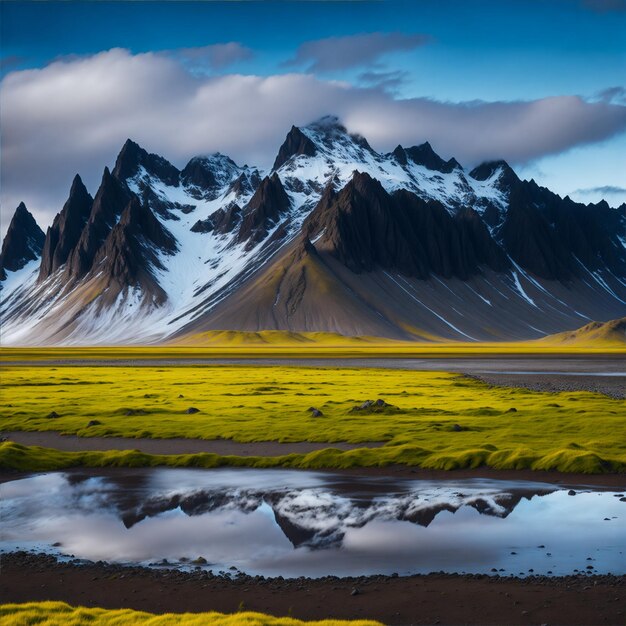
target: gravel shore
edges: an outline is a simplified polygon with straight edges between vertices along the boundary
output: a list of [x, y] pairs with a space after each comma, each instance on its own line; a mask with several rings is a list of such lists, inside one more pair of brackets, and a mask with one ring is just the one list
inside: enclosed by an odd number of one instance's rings
[[615, 624], [624, 623], [626, 606], [626, 576], [584, 575], [557, 578], [540, 576], [521, 578], [478, 575], [447, 575], [443, 573], [409, 577], [375, 576], [352, 578], [325, 577], [318, 579], [299, 578], [291, 579], [249, 576], [232, 571], [216, 574], [201, 570], [186, 572], [170, 569], [154, 569], [97, 563], [60, 563], [50, 555], [17, 552], [2, 555], [1, 597], [3, 602], [57, 600], [76, 605], [135, 609], [158, 613], [210, 611], [234, 612], [242, 609], [306, 619], [336, 618], [341, 619], [367, 618], [379, 620], [386, 624]]
[[603, 394], [613, 398], [620, 399], [626, 398], [626, 376], [606, 376], [575, 374], [545, 374], [525, 373], [516, 374], [500, 373], [485, 373], [465, 374], [469, 377], [480, 380], [494, 386], [521, 387], [540, 392], [563, 392], [586, 391]]

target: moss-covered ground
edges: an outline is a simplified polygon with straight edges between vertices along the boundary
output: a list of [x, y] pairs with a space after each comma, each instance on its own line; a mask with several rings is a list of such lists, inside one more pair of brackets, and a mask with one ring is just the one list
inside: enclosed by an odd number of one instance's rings
[[[335, 468], [403, 464], [440, 470], [486, 466], [502, 469], [552, 469], [564, 472], [626, 472], [626, 402], [587, 392], [545, 393], [516, 388], [494, 387], [456, 374], [383, 369], [223, 366], [125, 367], [4, 367], [2, 371], [3, 400], [0, 415], [0, 430], [58, 431], [79, 436], [232, 439], [236, 441], [327, 442], [330, 449], [278, 457], [222, 457], [212, 454], [158, 456], [132, 452], [62, 452], [7, 443], [0, 444], [0, 468], [50, 469], [80, 465], [163, 465], [213, 467], [225, 464], [270, 467]], [[332, 449], [333, 441], [354, 443], [385, 442], [383, 447], [345, 451]], [[352, 410], [365, 401], [382, 398], [391, 406], [382, 409]], [[324, 415], [314, 418], [308, 408], [317, 407]]]
[[63, 602], [32, 602], [32, 603], [0, 605], [0, 623], [6, 626], [34, 626], [39, 624], [49, 626], [166, 626], [254, 626], [380, 626], [379, 622], [364, 620], [345, 621], [341, 620], [327, 620], [306, 622], [288, 617], [275, 617], [259, 613], [247, 612], [240, 612], [232, 614], [225, 614], [214, 612], [203, 613], [167, 614], [156, 615], [129, 609], [120, 609], [110, 610], [99, 608], [73, 607]]

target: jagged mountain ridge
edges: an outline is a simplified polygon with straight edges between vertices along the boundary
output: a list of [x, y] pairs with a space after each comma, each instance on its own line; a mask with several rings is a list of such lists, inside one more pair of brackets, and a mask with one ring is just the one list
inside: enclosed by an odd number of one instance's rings
[[621, 318], [626, 311], [626, 210], [610, 208], [606, 203], [583, 205], [562, 198], [531, 181], [521, 181], [505, 161], [485, 163], [467, 173], [455, 159], [442, 160], [428, 143], [383, 154], [376, 152], [363, 137], [349, 134], [335, 118], [324, 118], [306, 127], [290, 129], [270, 172], [238, 165], [222, 154], [193, 158], [181, 171], [160, 156], [151, 154], [130, 140], [125, 143], [111, 172], [106, 168], [99, 188], [93, 199], [76, 176], [67, 201], [46, 234], [41, 261], [24, 259], [2, 282], [3, 343], [101, 343], [161, 341], [178, 335], [213, 329], [321, 331], [425, 339], [520, 339], [576, 328], [592, 319]]

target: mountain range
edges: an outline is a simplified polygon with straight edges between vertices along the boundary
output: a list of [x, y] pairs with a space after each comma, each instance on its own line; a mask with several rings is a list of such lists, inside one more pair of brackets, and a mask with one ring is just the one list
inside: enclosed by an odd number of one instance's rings
[[349, 133], [336, 117], [326, 117], [307, 126], [290, 128], [270, 171], [237, 163], [220, 153], [192, 158], [183, 170], [127, 139], [112, 169], [106, 168], [93, 198], [77, 174], [66, 201], [45, 235], [23, 203], [18, 207], [8, 229], [0, 256], [2, 343], [6, 345], [157, 343], [214, 330], [263, 330], [316, 331], [417, 340], [491, 341], [529, 339], [626, 316], [626, 204], [614, 209], [605, 202], [583, 205], [519, 177], [505, 161], [492, 161], [467, 171], [454, 159], [442, 160], [428, 143], [383, 154], [375, 151], [363, 137]]

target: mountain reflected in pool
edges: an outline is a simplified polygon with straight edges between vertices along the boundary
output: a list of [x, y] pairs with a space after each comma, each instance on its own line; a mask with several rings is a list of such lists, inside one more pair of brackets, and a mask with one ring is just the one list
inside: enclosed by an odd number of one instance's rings
[[518, 574], [522, 572], [561, 574], [583, 571], [624, 573], [626, 531], [623, 521], [626, 505], [615, 493], [583, 489], [574, 497], [558, 486], [524, 481], [462, 480], [427, 481], [274, 470], [158, 470], [119, 471], [99, 476], [78, 472], [45, 474], [1, 484], [2, 550], [56, 547], [62, 553], [86, 559], [146, 564], [166, 560], [184, 567], [196, 559], [215, 571], [233, 566], [250, 574], [295, 576], [358, 575], [377, 573], [423, 573], [434, 571]]
[[348, 529], [361, 528], [374, 521], [404, 521], [428, 527], [443, 510], [453, 513], [465, 506], [471, 507], [481, 514], [504, 518], [510, 514], [521, 500], [549, 493], [555, 489], [537, 488], [514, 488], [504, 492], [495, 487], [466, 485], [463, 491], [426, 484], [416, 487], [410, 483], [403, 485], [406, 490], [398, 491], [400, 484], [388, 485], [393, 493], [381, 496], [375, 485], [361, 484], [358, 493], [351, 493], [331, 483], [323, 487], [294, 488], [246, 489], [232, 488], [196, 491], [192, 493], [177, 493], [163, 497], [153, 497], [134, 507], [119, 512], [125, 526], [129, 528], [149, 517], [155, 517], [167, 511], [179, 509], [188, 516], [199, 516], [218, 511], [248, 514], [261, 509], [264, 505], [270, 509], [278, 526], [294, 547], [305, 546], [313, 549], [341, 545]]

